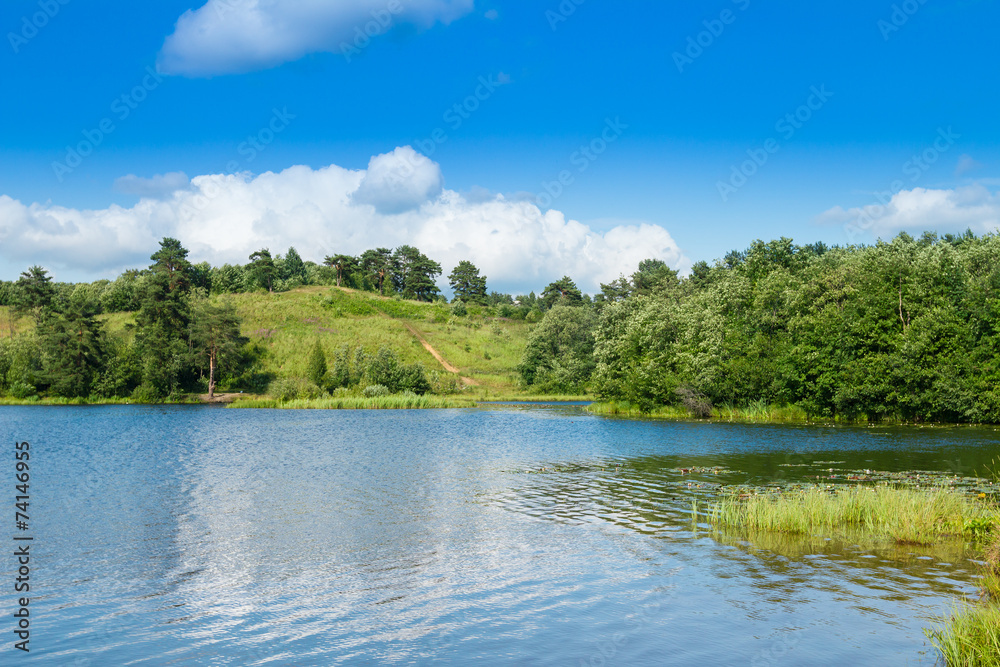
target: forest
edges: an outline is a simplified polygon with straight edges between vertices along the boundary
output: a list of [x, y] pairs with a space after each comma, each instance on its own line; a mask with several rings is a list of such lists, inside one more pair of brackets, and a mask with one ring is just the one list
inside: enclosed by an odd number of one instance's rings
[[[1000, 236], [938, 235], [928, 232], [917, 238], [904, 234], [872, 245], [829, 247], [823, 244], [796, 245], [790, 238], [756, 242], [713, 263], [699, 262], [683, 277], [657, 259], [642, 262], [634, 273], [601, 285], [601, 293], [586, 296], [567, 275], [534, 294], [512, 296], [487, 290], [487, 280], [471, 262], [462, 261], [447, 277], [455, 295], [447, 311], [459, 319], [472, 307], [486, 320], [524, 320], [533, 326], [516, 370], [521, 386], [529, 392], [590, 395], [644, 414], [672, 405], [702, 418], [721, 406], [791, 406], [809, 417], [920, 422], [1000, 422], [1000, 357], [996, 354], [1000, 321]], [[283, 257], [260, 249], [246, 265], [191, 264], [180, 241], [165, 238], [148, 268], [125, 272], [115, 280], [81, 284], [55, 283], [43, 268], [31, 267], [16, 281], [0, 283], [0, 305], [9, 306], [6, 333], [0, 341], [0, 394], [17, 398], [36, 396], [127, 397], [148, 403], [191, 391], [212, 391], [220, 381], [231, 389], [269, 390], [253, 373], [262, 345], [247, 337], [225, 294], [285, 291], [308, 285], [339, 286], [405, 300], [446, 303], [437, 285], [442, 266], [411, 246], [326, 257], [323, 263], [305, 262], [292, 247]], [[313, 348], [309, 381], [322, 391], [376, 385], [414, 393], [434, 391], [422, 366], [403, 364], [394, 350], [346, 349], [333, 359]], [[102, 315], [134, 312], [127, 336], [111, 336], [102, 328]]]

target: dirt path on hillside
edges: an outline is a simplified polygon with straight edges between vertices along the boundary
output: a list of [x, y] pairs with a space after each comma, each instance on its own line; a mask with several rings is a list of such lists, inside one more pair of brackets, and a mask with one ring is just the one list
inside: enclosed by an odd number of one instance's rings
[[415, 336], [420, 341], [423, 346], [449, 373], [459, 374], [460, 379], [466, 386], [478, 386], [478, 382], [470, 378], [466, 377], [460, 375], [460, 370], [449, 363], [443, 357], [427, 340], [415, 327], [404, 321], [402, 322], [409, 332]]

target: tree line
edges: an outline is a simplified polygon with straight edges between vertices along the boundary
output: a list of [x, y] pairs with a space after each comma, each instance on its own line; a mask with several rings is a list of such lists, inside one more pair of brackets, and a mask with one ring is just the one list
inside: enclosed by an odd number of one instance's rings
[[903, 233], [892, 240], [864, 246], [795, 245], [790, 238], [754, 242], [746, 251], [734, 251], [712, 265], [700, 261], [685, 278], [656, 261], [645, 261], [634, 275], [605, 285], [589, 307], [575, 307], [568, 301], [548, 312], [530, 341], [520, 368], [523, 381], [542, 390], [570, 391], [588, 388], [603, 400], [622, 401], [647, 412], [661, 406], [683, 405], [696, 414], [708, 414], [713, 406], [792, 405], [815, 417], [1000, 423], [1000, 236], [958, 235], [923, 234], [919, 239]]
[[[6, 327], [10, 336], [0, 340], [0, 394], [25, 399], [39, 394], [64, 397], [131, 398], [141, 402], [152, 402], [187, 393], [214, 393], [223, 377], [227, 386], [259, 392], [269, 388], [273, 379], [259, 373], [262, 346], [240, 335], [241, 322], [232, 304], [210, 296], [266, 290], [277, 291], [304, 285], [337, 285], [405, 298], [427, 301], [445, 300], [435, 282], [442, 269], [413, 246], [369, 250], [356, 257], [341, 254], [326, 257], [323, 264], [304, 261], [294, 248], [274, 257], [267, 248], [251, 253], [248, 264], [213, 267], [207, 263], [193, 264], [188, 259], [188, 250], [176, 239], [164, 237], [147, 268], [126, 271], [115, 279], [76, 284], [55, 282], [45, 269], [33, 265], [15, 281], [0, 282], [0, 305], [9, 306]], [[538, 297], [533, 293], [516, 297], [487, 290], [487, 279], [472, 262], [462, 261], [451, 273], [448, 280], [455, 293], [451, 312], [464, 317], [467, 304], [485, 306], [501, 317], [538, 321], [560, 298], [589, 303], [567, 276], [551, 285]], [[392, 350], [340, 350], [328, 376], [314, 378], [317, 389], [328, 391], [369, 383], [393, 391], [427, 392], [431, 386], [422, 369], [403, 365]], [[109, 334], [101, 315], [134, 312], [134, 323], [127, 323], [123, 333]], [[34, 322], [33, 330], [16, 336], [19, 320], [28, 315]], [[279, 394], [298, 382], [288, 378], [287, 387], [275, 386]]]

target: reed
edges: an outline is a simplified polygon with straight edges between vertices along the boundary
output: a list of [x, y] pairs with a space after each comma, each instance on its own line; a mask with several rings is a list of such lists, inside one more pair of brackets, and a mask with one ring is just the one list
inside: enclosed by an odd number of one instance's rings
[[306, 409], [316, 409], [371, 410], [375, 409], [392, 410], [458, 408], [475, 407], [476, 401], [462, 397], [423, 395], [425, 396], [391, 395], [378, 397], [349, 396], [343, 397], [329, 397], [283, 401], [277, 399], [261, 398], [239, 399], [228, 405], [227, 408]]
[[725, 498], [712, 505], [707, 514], [712, 524], [741, 527], [745, 529], [807, 534], [848, 527], [857, 528], [874, 537], [891, 539], [900, 544], [927, 545], [944, 536], [967, 536], [978, 540], [988, 534], [994, 524], [995, 514], [987, 504], [958, 493], [941, 489], [916, 490], [887, 487], [864, 487], [858, 486], [835, 491], [813, 489], [771, 497], [759, 496]]

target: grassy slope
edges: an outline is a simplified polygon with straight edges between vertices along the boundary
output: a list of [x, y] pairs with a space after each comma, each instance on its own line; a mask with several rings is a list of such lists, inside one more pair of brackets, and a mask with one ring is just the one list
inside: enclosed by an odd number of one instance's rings
[[[281, 377], [305, 377], [309, 351], [317, 339], [324, 348], [331, 367], [335, 353], [343, 344], [353, 348], [361, 346], [373, 352], [383, 345], [397, 352], [405, 363], [421, 362], [428, 371], [445, 372], [442, 366], [407, 328], [406, 324], [416, 328], [447, 361], [479, 384], [468, 393], [490, 397], [519, 395], [516, 368], [533, 325], [520, 321], [509, 321], [485, 317], [474, 307], [466, 317], [452, 318], [447, 306], [386, 298], [368, 293], [328, 287], [307, 287], [288, 292], [240, 294], [223, 297], [234, 303], [243, 321], [243, 333], [267, 349], [263, 368]], [[120, 332], [134, 317], [129, 314], [113, 314], [104, 318], [110, 331]]]

